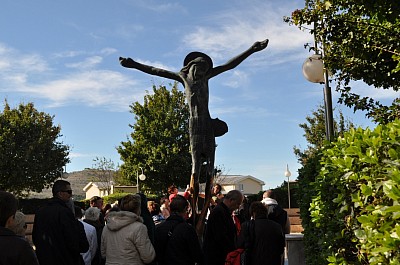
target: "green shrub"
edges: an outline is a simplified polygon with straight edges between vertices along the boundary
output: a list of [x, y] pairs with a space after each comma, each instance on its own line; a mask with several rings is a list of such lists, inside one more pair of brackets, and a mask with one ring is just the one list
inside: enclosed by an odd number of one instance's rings
[[[302, 213], [302, 217], [305, 236], [306, 252], [312, 249], [318, 252], [320, 264], [400, 264], [400, 151], [400, 121], [396, 120], [392, 123], [385, 125], [379, 125], [373, 130], [360, 128], [346, 133], [330, 146], [322, 151], [321, 168], [314, 181], [304, 182], [309, 185], [302, 195], [311, 199], [308, 213]], [[306, 207], [302, 203], [302, 209]]]

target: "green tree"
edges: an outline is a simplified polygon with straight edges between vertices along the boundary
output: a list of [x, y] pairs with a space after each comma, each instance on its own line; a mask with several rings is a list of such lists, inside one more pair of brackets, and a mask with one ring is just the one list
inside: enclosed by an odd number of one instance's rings
[[112, 160], [104, 157], [97, 157], [92, 161], [95, 162], [95, 163], [90, 171], [92, 175], [92, 181], [98, 182], [102, 182], [102, 184], [107, 190], [109, 195], [111, 190], [111, 185], [113, 184], [114, 178], [118, 169], [118, 168]]
[[47, 114], [36, 110], [33, 103], [21, 104], [16, 109], [11, 109], [6, 101], [3, 112], [0, 112], [0, 190], [6, 190], [21, 196], [27, 195], [31, 191], [39, 192], [43, 189], [46, 188], [58, 178], [60, 177], [64, 167], [69, 161], [69, 146], [65, 145], [61, 142], [57, 141], [62, 135], [60, 133], [62, 127], [53, 125], [53, 117]]
[[390, 106], [385, 106], [375, 99], [361, 96], [353, 92], [348, 84], [353, 80], [362, 80], [367, 84], [378, 88], [399, 90], [400, 86], [400, 4], [399, 0], [379, 0], [375, 1], [361, 0], [341, 0], [337, 1], [321, 0], [306, 0], [304, 8], [293, 12], [290, 18], [285, 18], [287, 22], [294, 24], [303, 30], [307, 29], [316, 37], [316, 42], [322, 44], [324, 52], [324, 64], [332, 73], [337, 82], [336, 90], [342, 94], [338, 101], [356, 110], [367, 110], [367, 115], [378, 122], [386, 123], [400, 116], [400, 98], [395, 98]]
[[[321, 229], [312, 222], [312, 217], [310, 213], [310, 206], [313, 199], [318, 196], [318, 192], [313, 185], [322, 167], [321, 163], [322, 151], [331, 144], [326, 140], [324, 107], [321, 104], [317, 109], [312, 111], [312, 115], [306, 117], [306, 122], [298, 125], [304, 130], [304, 136], [308, 143], [307, 149], [302, 150], [298, 147], [294, 147], [294, 152], [302, 166], [299, 170], [297, 191], [294, 195], [299, 206], [302, 223], [304, 230], [305, 255], [307, 264], [326, 264], [326, 257], [320, 255], [320, 239], [322, 238]], [[350, 130], [355, 125], [349, 120], [345, 118], [339, 109], [339, 113], [334, 122], [334, 126], [335, 136], [343, 136], [345, 132]]]
[[[323, 105], [319, 105], [317, 109], [312, 111], [312, 115], [306, 117], [306, 123], [299, 124], [299, 127], [304, 130], [304, 136], [308, 143], [306, 150], [301, 150], [300, 147], [294, 147], [294, 153], [298, 158], [300, 163], [304, 166], [307, 162], [307, 159], [315, 153], [324, 146], [326, 137], [325, 118], [325, 110]], [[338, 111], [338, 115], [334, 121], [334, 136], [343, 136], [344, 132], [355, 126], [350, 120], [345, 118], [340, 108]]]
[[160, 85], [159, 88], [153, 85], [153, 94], [146, 93], [143, 105], [136, 101], [131, 107], [131, 111], [135, 116], [135, 125], [130, 125], [133, 131], [130, 135], [131, 138], [121, 144], [117, 149], [124, 164], [120, 167], [124, 175], [131, 179], [131, 183], [136, 183], [136, 176], [137, 172], [141, 173], [140, 167], [142, 167], [146, 176], [146, 180], [141, 182], [142, 189], [156, 193], [166, 192], [169, 185], [174, 184], [178, 186], [186, 186], [190, 181], [191, 161], [188, 131], [188, 127], [189, 111], [188, 106], [185, 102], [185, 97], [183, 92], [179, 91], [175, 82], [170, 92], [165, 86]]

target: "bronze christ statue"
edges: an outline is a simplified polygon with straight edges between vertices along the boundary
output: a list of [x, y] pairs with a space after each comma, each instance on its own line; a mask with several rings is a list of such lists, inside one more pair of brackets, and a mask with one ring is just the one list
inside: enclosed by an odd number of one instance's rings
[[187, 55], [184, 60], [182, 69], [178, 72], [174, 72], [139, 63], [129, 58], [119, 58], [121, 65], [128, 68], [133, 68], [149, 74], [174, 80], [182, 84], [185, 89], [185, 94], [190, 111], [189, 130], [190, 145], [192, 158], [191, 185], [194, 190], [194, 201], [196, 204], [198, 192], [200, 169], [203, 163], [207, 162], [206, 170], [207, 174], [211, 179], [214, 175], [214, 164], [216, 143], [215, 142], [215, 137], [221, 136], [229, 130], [226, 123], [218, 119], [212, 119], [209, 110], [209, 89], [208, 82], [211, 78], [234, 68], [252, 54], [266, 48], [268, 44], [268, 39], [262, 41], [256, 42], [247, 50], [222, 65], [214, 67], [212, 60], [208, 55], [200, 52], [192, 52]]

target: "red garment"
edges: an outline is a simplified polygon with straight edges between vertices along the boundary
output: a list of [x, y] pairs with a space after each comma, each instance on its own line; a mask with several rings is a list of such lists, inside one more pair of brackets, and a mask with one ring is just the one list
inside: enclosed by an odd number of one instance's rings
[[[187, 200], [189, 199], [190, 195], [190, 193], [186, 191], [185, 191], [183, 195], [183, 197]], [[172, 193], [174, 194], [170, 194], [169, 197], [169, 201], [172, 202], [172, 200], [179, 194]]]
[[234, 214], [232, 216], [236, 229], [237, 233], [237, 235], [239, 235], [241, 230], [241, 226], [239, 218]]

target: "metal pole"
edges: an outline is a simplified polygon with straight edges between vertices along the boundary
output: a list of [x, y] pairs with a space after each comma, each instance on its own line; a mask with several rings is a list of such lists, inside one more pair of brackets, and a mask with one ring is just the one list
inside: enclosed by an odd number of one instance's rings
[[138, 172], [139, 172], [137, 169], [137, 193], [140, 193], [139, 182], [139, 176]]
[[333, 140], [334, 134], [333, 115], [332, 100], [331, 89], [329, 85], [328, 72], [325, 68], [324, 72], [325, 78], [324, 93], [325, 113], [325, 118], [326, 136], [328, 141], [330, 142]]
[[[324, 88], [324, 104], [325, 120], [326, 138], [330, 143], [333, 139], [334, 135], [333, 118], [332, 97], [331, 93], [331, 89], [329, 85], [329, 77], [328, 70], [324, 68], [324, 77], [325, 81]], [[314, 33], [314, 39], [315, 53], [319, 55], [318, 42], [316, 38], [315, 32]], [[316, 30], [316, 22], [314, 22], [314, 31], [317, 31]], [[324, 50], [323, 43], [321, 45], [322, 47], [323, 52]], [[324, 56], [322, 56], [323, 60]]]
[[290, 185], [289, 176], [288, 179], [288, 208], [290, 209], [291, 208], [290, 197]]

